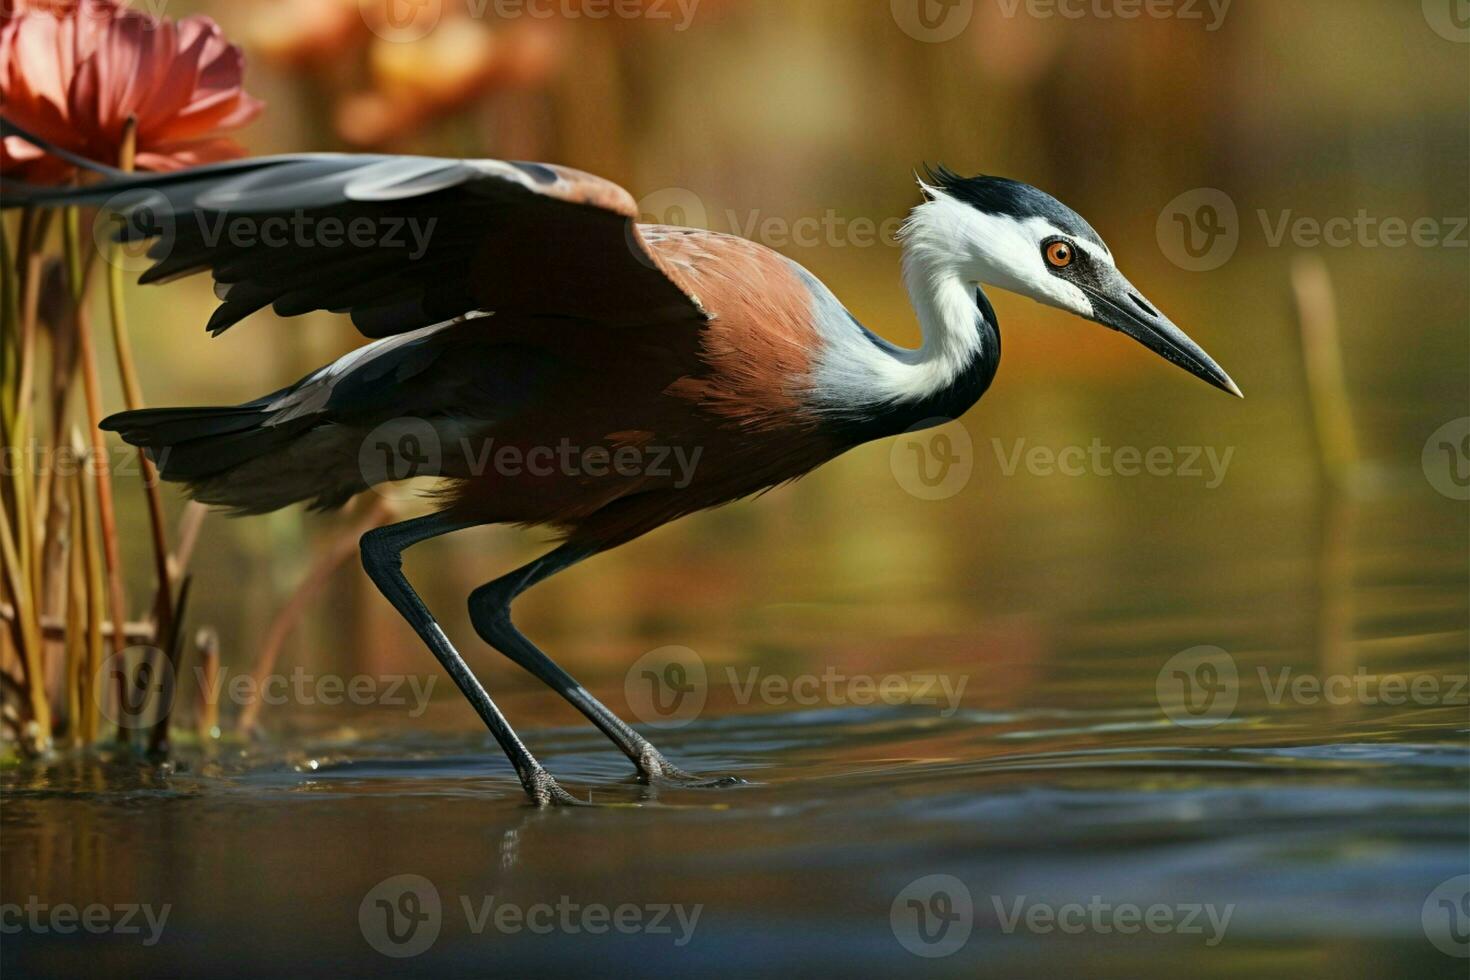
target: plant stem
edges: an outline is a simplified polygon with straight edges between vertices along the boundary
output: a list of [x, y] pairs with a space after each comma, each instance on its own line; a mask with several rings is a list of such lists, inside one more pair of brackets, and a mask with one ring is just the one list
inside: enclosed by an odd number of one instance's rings
[[[76, 302], [77, 337], [91, 448], [94, 459], [98, 516], [100, 522], [110, 615], [113, 623], [125, 623], [127, 616], [114, 503], [106, 448], [99, 425], [102, 417], [102, 402], [96, 355], [92, 339], [79, 241], [79, 209], [70, 206], [66, 211], [63, 228], [68, 269]], [[124, 631], [115, 630], [111, 638], [114, 656], [120, 654], [127, 648]], [[120, 729], [119, 736], [124, 739], [127, 733]], [[122, 695], [120, 680], [118, 696]]]
[[1320, 469], [1328, 485], [1341, 490], [1348, 485], [1360, 458], [1350, 398], [1346, 384], [1335, 292], [1327, 265], [1319, 256], [1302, 256], [1292, 264], [1292, 280], [1296, 301], [1307, 384], [1316, 427]]
[[65, 560], [68, 585], [65, 609], [65, 633], [63, 639], [67, 666], [65, 690], [67, 702], [68, 740], [73, 747], [83, 745], [84, 727], [84, 698], [92, 689], [85, 677], [90, 662], [89, 647], [83, 641], [87, 636], [90, 602], [85, 556], [82, 547], [84, 535], [83, 524], [86, 518], [79, 489], [83, 478], [79, 473], [75, 479], [61, 482], [69, 501], [69, 540]]
[[0, 247], [0, 259], [6, 267], [4, 317], [8, 345], [17, 349], [13, 388], [6, 382], [14, 402], [5, 404], [5, 445], [20, 448], [11, 471], [11, 511], [0, 513], [0, 544], [8, 587], [14, 596], [18, 611], [16, 631], [25, 672], [25, 691], [36, 730], [35, 749], [49, 749], [51, 734], [51, 712], [46, 689], [45, 666], [45, 642], [40, 628], [41, 602], [40, 560], [34, 538], [39, 532], [34, 523], [31, 447], [33, 443], [31, 406], [37, 327], [40, 257], [36, 246], [47, 225], [33, 211], [29, 210], [21, 218], [13, 266], [7, 237]]
[[20, 300], [19, 291], [18, 258], [13, 254], [7, 223], [0, 219], [0, 294], [0, 348], [0, 393], [0, 418], [7, 443], [13, 445], [13, 423], [16, 416], [19, 381]]
[[[359, 539], [369, 531], [391, 521], [396, 513], [387, 501], [377, 498], [363, 515], [325, 551], [320, 552], [310, 568], [300, 581], [292, 597], [278, 613], [268, 633], [252, 675], [256, 685], [265, 684], [287, 639], [313, 603], [330, 583], [331, 575], [357, 553]], [[255, 728], [263, 699], [254, 698], [243, 708], [236, 724], [237, 734], [248, 736]]]
[[[154, 605], [159, 646], [169, 651], [179, 648], [174, 642], [175, 618], [172, 578], [170, 574], [169, 548], [157, 468], [145, 452], [140, 449], [138, 455], [149, 516], [157, 591]], [[114, 349], [126, 407], [130, 411], [139, 411], [145, 407], [129, 337], [124, 296], [124, 271], [121, 260], [122, 244], [114, 243], [109, 250], [108, 295]], [[125, 124], [119, 166], [125, 173], [133, 171], [136, 148], [137, 119], [130, 115]], [[176, 672], [179, 663], [171, 663]]]
[[51, 726], [50, 706], [46, 697], [43, 658], [44, 641], [33, 617], [24, 614], [27, 609], [34, 611], [37, 605], [29, 591], [29, 585], [22, 576], [9, 521], [0, 521], [0, 552], [10, 589], [15, 596], [21, 615], [22, 652], [27, 692], [29, 696], [33, 720], [37, 727], [37, 748], [43, 749], [49, 746]]
[[[36, 248], [36, 213], [28, 209], [21, 222], [17, 272], [20, 284], [18, 377], [15, 408], [9, 445], [20, 449], [11, 472], [14, 516], [14, 544], [18, 554], [19, 568], [31, 596], [39, 602], [40, 587], [32, 540], [36, 532], [32, 476], [35, 446], [32, 405], [38, 328], [37, 321], [40, 257]], [[39, 616], [40, 610], [32, 610], [32, 615]]]
[[200, 693], [196, 708], [196, 727], [199, 738], [204, 742], [216, 739], [220, 737], [218, 700], [212, 694], [218, 687], [220, 663], [219, 636], [212, 628], [199, 630], [195, 644], [200, 666], [202, 681], [199, 686]]
[[[79, 472], [76, 482], [77, 508], [82, 516], [82, 535], [75, 546], [81, 549], [84, 560], [86, 580], [86, 654], [86, 668], [82, 673], [88, 696], [81, 699], [82, 711], [81, 735], [85, 745], [97, 741], [100, 729], [100, 707], [104, 693], [99, 690], [103, 648], [103, 622], [104, 584], [100, 551], [95, 536], [99, 521], [94, 484]], [[75, 456], [82, 459], [86, 444], [79, 431], [73, 429], [71, 438]]]

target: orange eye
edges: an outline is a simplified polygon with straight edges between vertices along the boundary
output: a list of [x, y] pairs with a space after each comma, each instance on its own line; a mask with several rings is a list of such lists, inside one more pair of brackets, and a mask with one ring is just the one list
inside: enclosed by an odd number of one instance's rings
[[1074, 250], [1066, 241], [1056, 241], [1047, 246], [1045, 253], [1047, 260], [1052, 267], [1060, 269], [1068, 267], [1073, 263], [1075, 256]]

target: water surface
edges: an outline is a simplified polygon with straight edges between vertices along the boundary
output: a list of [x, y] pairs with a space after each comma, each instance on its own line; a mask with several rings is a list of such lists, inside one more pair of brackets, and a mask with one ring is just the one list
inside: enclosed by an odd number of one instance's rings
[[[141, 905], [168, 911], [159, 934], [62, 935], [29, 927], [3, 937], [8, 976], [267, 971], [402, 975], [1219, 976], [1463, 977], [1470, 916], [1470, 712], [1467, 708], [1467, 514], [1409, 467], [1387, 468], [1348, 497], [1256, 495], [1249, 481], [1213, 492], [1177, 481], [1106, 483], [1084, 498], [1057, 481], [992, 481], [1001, 530], [944, 531], [924, 537], [873, 506], [835, 559], [802, 497], [773, 502], [774, 525], [752, 529], [740, 511], [716, 520], [698, 564], [666, 567], [649, 559], [688, 547], [668, 538], [622, 559], [648, 581], [609, 600], [590, 571], [547, 600], [527, 601], [528, 626], [619, 712], [648, 712], [624, 671], [651, 648], [688, 647], [705, 671], [702, 708], [672, 728], [643, 727], [685, 769], [742, 776], [747, 785], [725, 790], [653, 790], [632, 782], [623, 759], [552, 697], [478, 648], [465, 648], [537, 755], [591, 808], [539, 812], [526, 806], [508, 765], [445, 687], [418, 718], [390, 708], [268, 712], [264, 740], [186, 747], [163, 769], [97, 752], [3, 773], [1, 889], [6, 903]], [[687, 576], [675, 603], [664, 594], [675, 573]], [[877, 453], [842, 465], [886, 467]], [[815, 689], [812, 704], [782, 693]]]

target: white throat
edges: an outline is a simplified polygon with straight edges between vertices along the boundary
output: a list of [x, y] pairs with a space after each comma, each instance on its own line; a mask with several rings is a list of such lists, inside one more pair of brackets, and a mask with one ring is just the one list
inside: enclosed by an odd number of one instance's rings
[[907, 388], [918, 391], [919, 397], [948, 385], [971, 364], [980, 351], [981, 337], [977, 324], [976, 283], [967, 277], [955, 258], [952, 240], [946, 245], [925, 220], [925, 212], [923, 206], [914, 211], [905, 233], [903, 255], [903, 280], [921, 327], [922, 344], [912, 356]]
[[948, 388], [983, 353], [974, 285], [956, 255], [953, 229], [944, 227], [949, 219], [932, 201], [913, 210], [903, 230], [903, 278], [923, 333], [919, 349], [901, 349], [868, 335], [832, 295], [813, 279], [819, 307], [818, 320], [827, 342], [812, 377], [809, 396], [818, 409], [844, 412], [863, 407], [880, 408], [923, 400]]

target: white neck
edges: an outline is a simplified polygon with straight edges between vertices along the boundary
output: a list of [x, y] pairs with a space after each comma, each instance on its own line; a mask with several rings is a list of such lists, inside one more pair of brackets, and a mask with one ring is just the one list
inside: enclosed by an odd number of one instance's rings
[[916, 210], [910, 224], [911, 230], [905, 237], [903, 255], [903, 280], [921, 327], [922, 342], [913, 359], [912, 369], [931, 376], [934, 388], [946, 386], [971, 363], [980, 350], [981, 338], [977, 325], [976, 284], [966, 278], [954, 258], [952, 243], [947, 249], [920, 230], [922, 208]]
[[922, 345], [915, 350], [884, 349], [856, 330], [850, 321], [829, 332], [828, 348], [816, 375], [818, 399], [837, 407], [858, 404], [896, 404], [920, 400], [946, 388], [981, 354], [981, 335], [977, 325], [976, 285], [967, 279], [954, 253], [954, 236], [944, 230], [945, 217], [930, 202], [913, 210], [903, 232], [903, 279], [922, 329]]

